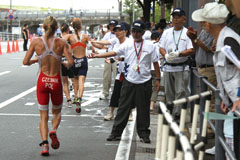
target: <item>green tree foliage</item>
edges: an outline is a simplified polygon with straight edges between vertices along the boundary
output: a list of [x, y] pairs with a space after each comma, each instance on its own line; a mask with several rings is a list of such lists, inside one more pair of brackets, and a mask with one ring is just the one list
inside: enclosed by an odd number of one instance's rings
[[[132, 23], [133, 16], [132, 18], [133, 12], [133, 5], [132, 0], [125, 0], [124, 4], [123, 5], [123, 13], [127, 14], [128, 16], [127, 15], [126, 20], [129, 24], [133, 24]], [[134, 13], [135, 13], [134, 15], [135, 19], [139, 19], [140, 16], [141, 18], [142, 10], [136, 3], [135, 1], [134, 8], [135, 8]]]
[[[155, 23], [158, 23], [161, 18], [161, 7], [158, 2], [155, 2]], [[168, 22], [170, 19], [171, 6], [169, 9], [167, 5], [166, 4], [165, 11], [165, 18]], [[151, 22], [152, 20], [152, 13], [151, 15]]]

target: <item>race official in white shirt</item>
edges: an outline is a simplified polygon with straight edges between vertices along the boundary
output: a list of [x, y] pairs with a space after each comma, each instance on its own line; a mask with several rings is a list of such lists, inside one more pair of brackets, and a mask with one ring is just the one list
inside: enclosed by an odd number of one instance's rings
[[128, 119], [132, 105], [136, 106], [137, 110], [137, 115], [136, 119], [137, 127], [137, 132], [142, 142], [147, 143], [151, 142], [149, 137], [150, 135], [149, 124], [150, 126], [150, 116], [149, 111], [150, 101], [152, 89], [151, 73], [151, 64], [152, 62], [156, 71], [156, 87], [158, 91], [160, 87], [160, 71], [158, 62], [159, 60], [159, 51], [152, 42], [147, 40], [143, 40], [142, 35], [143, 37], [145, 26], [143, 21], [137, 20], [132, 25], [132, 33], [133, 39], [129, 39], [128, 43], [125, 43], [122, 45], [115, 51], [110, 52], [102, 54], [93, 54], [92, 56], [97, 58], [101, 58], [109, 56], [113, 56], [117, 55], [120, 56], [124, 56], [124, 70], [125, 78], [122, 85], [121, 93], [119, 101], [119, 107], [113, 126], [112, 131], [110, 135], [106, 140], [109, 141], [120, 140], [123, 131], [128, 121]]
[[[187, 92], [187, 88], [189, 76], [188, 56], [194, 52], [193, 46], [190, 38], [186, 35], [187, 29], [182, 25], [186, 22], [185, 11], [180, 8], [175, 8], [171, 14], [173, 18], [172, 22], [174, 27], [168, 29], [164, 31], [162, 36], [160, 40], [160, 52], [165, 58], [165, 62], [163, 67], [164, 75], [164, 82], [165, 92], [166, 98], [168, 102], [185, 97]], [[176, 107], [171, 110], [173, 112], [173, 116], [175, 120], [179, 120], [181, 107]]]

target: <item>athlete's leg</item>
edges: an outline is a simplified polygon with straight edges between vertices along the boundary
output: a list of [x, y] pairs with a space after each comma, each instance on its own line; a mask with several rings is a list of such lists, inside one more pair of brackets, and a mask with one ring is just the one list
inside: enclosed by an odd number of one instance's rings
[[84, 84], [86, 77], [87, 76], [79, 76], [78, 81], [79, 90], [78, 91], [79, 98], [82, 98], [84, 90]]
[[78, 94], [79, 86], [79, 81], [78, 83], [79, 79], [79, 78], [80, 77], [76, 76], [73, 78], [73, 82], [74, 86], [73, 84], [74, 89], [74, 93], [75, 97], [79, 97]]
[[52, 121], [52, 126], [53, 130], [55, 130], [56, 131], [61, 121], [61, 108], [57, 109], [52, 109], [53, 118]]
[[40, 110], [40, 133], [42, 140], [43, 141], [48, 140], [48, 121], [49, 117], [48, 114], [48, 110]]
[[62, 76], [63, 83], [63, 87], [64, 93], [66, 97], [67, 100], [71, 99], [70, 94], [69, 86], [68, 77], [66, 76]]

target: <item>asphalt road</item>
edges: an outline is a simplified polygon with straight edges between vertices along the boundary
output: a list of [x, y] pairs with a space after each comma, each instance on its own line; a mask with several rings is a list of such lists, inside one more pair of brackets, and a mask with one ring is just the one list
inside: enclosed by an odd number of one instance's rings
[[[40, 156], [41, 148], [38, 144], [41, 142], [39, 130], [39, 112], [37, 108], [36, 92], [35, 90], [38, 68], [38, 64], [27, 67], [23, 66], [22, 62], [25, 52], [18, 53], [0, 55], [0, 139], [0, 160], [39, 160], [44, 158]], [[57, 150], [50, 149], [50, 156], [45, 159], [58, 160], [114, 160], [118, 149], [119, 142], [107, 142], [106, 139], [110, 133], [113, 121], [107, 122], [103, 121], [103, 116], [108, 112], [108, 100], [99, 100], [98, 97], [102, 88], [102, 76], [104, 59], [94, 59], [89, 61], [89, 68], [88, 75], [86, 80], [82, 106], [82, 114], [75, 113], [75, 108], [66, 108], [66, 99], [64, 99], [64, 106], [62, 112], [62, 120], [58, 132], [58, 136], [60, 139], [61, 147]], [[51, 131], [51, 117], [50, 115], [49, 125]]]

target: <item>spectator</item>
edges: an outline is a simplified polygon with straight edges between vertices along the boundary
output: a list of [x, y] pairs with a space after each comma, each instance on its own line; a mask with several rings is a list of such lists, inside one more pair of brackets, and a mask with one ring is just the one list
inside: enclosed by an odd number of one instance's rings
[[28, 50], [27, 47], [29, 36], [29, 31], [27, 23], [26, 25], [25, 23], [22, 31], [24, 43], [23, 44], [23, 50], [26, 51]]
[[40, 38], [43, 34], [43, 30], [44, 32], [43, 28], [43, 24], [39, 24], [39, 27], [37, 29], [37, 33]]
[[[111, 86], [112, 76], [113, 73], [113, 77], [116, 77], [116, 62], [112, 63], [107, 63], [108, 59], [105, 59], [104, 67], [103, 80], [103, 88], [102, 93], [99, 98], [101, 99], [99, 100], [107, 99], [109, 95], [109, 91]], [[109, 29], [110, 31], [105, 34], [102, 40], [108, 40], [116, 37], [114, 31], [113, 32], [114, 27], [119, 23], [115, 20], [111, 20], [109, 23]], [[103, 49], [104, 47], [104, 45], [96, 44], [97, 43], [92, 43], [93, 46], [97, 48]], [[108, 45], [106, 51], [109, 52], [113, 50], [113, 45]]]
[[[225, 21], [227, 17], [228, 11], [224, 4], [219, 4], [216, 2], [211, 3], [207, 3], [203, 9], [199, 9], [193, 13], [192, 17], [194, 21], [204, 21], [204, 27], [216, 40], [217, 38], [216, 51], [213, 57], [214, 65], [217, 77], [218, 87], [220, 91], [220, 95], [223, 101], [222, 100], [221, 108], [226, 114], [228, 110], [227, 108], [232, 107], [232, 103], [238, 99], [237, 95], [238, 89], [240, 86], [240, 73], [235, 65], [229, 62], [225, 55], [221, 50], [224, 46], [224, 42], [225, 38], [230, 37], [240, 42], [240, 37], [230, 28], [226, 26]], [[228, 119], [224, 121], [224, 134], [227, 145], [234, 151], [233, 142], [233, 119]], [[228, 115], [232, 115], [232, 112], [229, 112]], [[226, 159], [229, 159], [228, 155]]]
[[146, 40], [151, 40], [151, 33], [152, 35], [151, 30], [151, 23], [150, 22], [146, 22], [145, 25], [146, 29], [145, 30], [145, 34], [144, 32], [143, 39]]
[[[186, 17], [184, 9], [179, 8], [175, 8], [171, 14], [173, 19], [173, 27], [168, 29], [164, 31], [162, 36], [160, 40], [160, 52], [165, 59], [166, 60], [163, 67], [164, 77], [164, 84], [166, 99], [168, 102], [185, 97], [187, 93], [187, 88], [189, 76], [189, 71], [188, 56], [194, 52], [193, 46], [191, 41], [187, 35], [187, 29], [183, 25], [186, 21]], [[174, 107], [176, 108], [172, 108], [172, 112], [174, 120], [178, 121], [180, 117], [180, 113], [181, 107], [179, 106]]]

